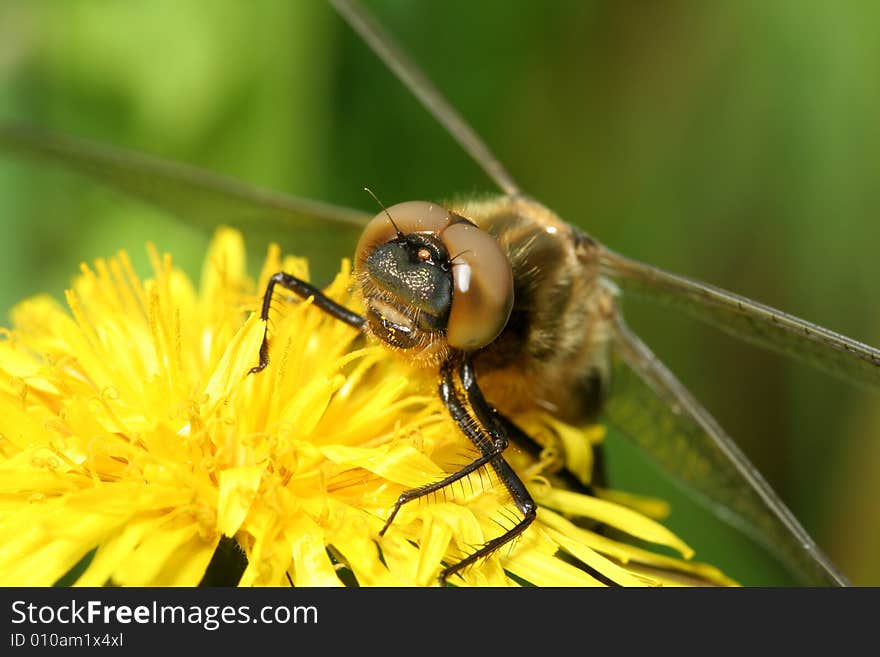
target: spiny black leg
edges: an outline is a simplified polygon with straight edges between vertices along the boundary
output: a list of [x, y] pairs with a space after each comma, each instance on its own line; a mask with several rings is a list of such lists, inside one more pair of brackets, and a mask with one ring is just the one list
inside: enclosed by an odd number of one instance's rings
[[[263, 301], [260, 318], [267, 323], [273, 294], [276, 285], [280, 285], [303, 299], [313, 298], [314, 305], [335, 318], [359, 329], [363, 328], [365, 322], [364, 318], [327, 297], [322, 291], [309, 283], [283, 272], [278, 272], [271, 277], [263, 297]], [[268, 324], [265, 329], [259, 352], [259, 364], [250, 370], [251, 374], [261, 372], [268, 364]]]
[[[501, 455], [509, 440], [503, 426], [488, 412], [483, 412], [490, 407], [484, 402], [479, 411], [474, 407], [475, 418], [462, 403], [455, 391], [453, 375], [454, 363], [449, 360], [441, 369], [440, 396], [451, 416], [464, 434], [480, 452], [480, 457], [455, 473], [437, 482], [405, 492], [401, 495], [380, 534], [384, 534], [403, 504], [441, 489], [461, 479], [487, 464], [491, 466], [507, 489], [523, 518], [519, 523], [502, 535], [491, 540], [464, 559], [444, 569], [439, 576], [439, 581], [442, 586], [449, 576], [487, 556], [518, 536], [531, 524], [536, 514], [536, 506], [523, 483]], [[482, 400], [471, 368], [468, 374], [471, 380], [462, 380], [463, 387], [475, 389]], [[470, 369], [469, 357], [464, 356], [464, 361]]]
[[466, 357], [462, 360], [459, 370], [459, 379], [466, 394], [470, 405], [481, 424], [485, 427], [495, 441], [504, 441], [506, 447], [510, 435], [500, 420], [500, 414], [487, 403], [476, 381], [476, 376], [470, 357]]
[[[536, 516], [536, 504], [522, 481], [500, 454], [488, 461], [510, 494], [514, 503], [523, 516], [519, 523], [500, 536], [489, 541], [479, 549], [464, 559], [446, 568], [439, 577], [441, 585], [445, 583], [448, 577], [490, 554], [517, 537], [532, 523]], [[470, 405], [479, 422], [491, 434], [493, 447], [503, 450], [508, 444], [508, 432], [500, 414], [487, 403], [476, 381], [476, 376], [470, 357], [466, 355], [462, 360], [459, 370], [459, 379], [466, 394]]]
[[456, 395], [451, 365], [447, 362], [441, 369], [441, 380], [439, 391], [441, 399], [453, 418], [466, 436], [481, 451], [481, 456], [458, 471], [436, 482], [417, 488], [405, 491], [401, 494], [381, 531], [380, 536], [387, 531], [402, 506], [406, 503], [438, 491], [476, 471], [498, 456], [507, 445], [506, 435], [499, 442], [486, 435], [474, 426], [471, 416]]
[[[525, 439], [536, 444], [534, 440], [505, 417], [488, 404], [477, 384], [475, 372], [470, 358], [465, 355], [459, 369], [459, 379], [466, 394], [470, 405], [480, 424], [488, 429], [492, 437], [493, 444], [501, 450], [505, 449], [508, 444], [510, 436], [515, 436], [520, 439]], [[505, 461], [501, 460], [507, 471], [503, 477], [496, 466], [496, 471], [509, 490], [519, 510], [525, 515], [529, 508], [534, 509], [535, 504], [522, 482]]]
[[501, 456], [497, 456], [490, 463], [509, 492], [517, 507], [524, 516], [519, 523], [500, 536], [490, 540], [479, 549], [465, 558], [443, 570], [439, 577], [440, 586], [445, 585], [446, 581], [450, 576], [474, 563], [480, 559], [489, 555], [523, 533], [534, 520], [536, 516], [536, 505], [519, 477]]

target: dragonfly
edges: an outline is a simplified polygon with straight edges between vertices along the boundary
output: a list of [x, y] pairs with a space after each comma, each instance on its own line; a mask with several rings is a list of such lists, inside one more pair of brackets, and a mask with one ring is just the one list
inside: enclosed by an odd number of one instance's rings
[[[624, 322], [619, 323], [613, 336], [614, 385], [602, 418], [632, 440], [686, 486], [699, 501], [775, 553], [810, 583], [842, 584], [847, 582], [723, 429]], [[0, 128], [0, 146], [7, 150], [46, 156], [190, 220], [203, 216], [207, 221], [232, 223], [295, 226], [299, 234], [322, 233], [330, 226], [359, 230], [371, 214], [261, 189], [193, 167], [7, 123]], [[662, 301], [749, 341], [776, 350], [835, 374], [872, 387], [880, 383], [880, 351], [747, 298], [632, 260], [600, 245], [599, 258], [603, 275], [620, 287], [624, 295], [635, 294]], [[473, 129], [391, 37], [359, 4], [340, 0], [331, 3], [498, 187], [499, 195], [517, 196], [525, 193]]]

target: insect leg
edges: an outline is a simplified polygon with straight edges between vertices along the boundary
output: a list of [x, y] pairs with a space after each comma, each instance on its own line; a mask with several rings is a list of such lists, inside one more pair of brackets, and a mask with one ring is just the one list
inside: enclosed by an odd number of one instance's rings
[[[284, 272], [278, 272], [271, 277], [264, 294], [260, 318], [266, 323], [268, 319], [272, 298], [276, 285], [279, 285], [304, 299], [312, 298], [315, 306], [333, 317], [361, 330], [366, 320], [358, 314], [351, 311], [327, 297], [322, 291], [309, 283]], [[268, 364], [268, 324], [265, 329], [259, 352], [259, 364], [250, 370], [251, 374], [261, 372]]]
[[[470, 357], [465, 355], [459, 369], [459, 379], [478, 422], [488, 431], [492, 438], [492, 446], [496, 453], [489, 463], [510, 494], [513, 501], [523, 517], [518, 523], [503, 534], [490, 540], [479, 549], [462, 560], [446, 568], [440, 576], [441, 585], [450, 576], [493, 552], [517, 537], [532, 523], [536, 516], [536, 504], [522, 481], [499, 453], [507, 446], [509, 435], [507, 426], [515, 426], [490, 406], [486, 401], [477, 383], [474, 369]], [[475, 443], [483, 452], [485, 443], [480, 444]], [[519, 434], [526, 436], [524, 432], [516, 428]]]
[[441, 369], [440, 396], [451, 416], [465, 435], [480, 451], [481, 456], [463, 468], [439, 481], [402, 493], [380, 534], [384, 534], [403, 504], [441, 489], [463, 478], [487, 464], [491, 466], [510, 494], [523, 517], [518, 524], [500, 536], [492, 539], [464, 559], [444, 569], [439, 576], [440, 585], [444, 584], [448, 577], [498, 549], [522, 533], [535, 518], [536, 506], [523, 483], [501, 455], [508, 442], [507, 434], [479, 393], [469, 360], [465, 356], [465, 371], [469, 377], [466, 382], [461, 370], [459, 376], [464, 388], [476, 389], [482, 404], [478, 410], [475, 406], [472, 414], [461, 401], [455, 391], [452, 362], [447, 362]]
[[402, 506], [406, 503], [433, 493], [463, 478], [479, 469], [501, 454], [507, 443], [506, 435], [500, 443], [495, 443], [492, 437], [486, 435], [485, 431], [468, 412], [456, 395], [451, 366], [447, 362], [441, 369], [441, 382], [439, 388], [440, 397], [452, 417], [469, 440], [477, 447], [481, 454], [477, 459], [450, 475], [440, 480], [421, 487], [405, 491], [400, 496], [379, 535], [384, 535]]

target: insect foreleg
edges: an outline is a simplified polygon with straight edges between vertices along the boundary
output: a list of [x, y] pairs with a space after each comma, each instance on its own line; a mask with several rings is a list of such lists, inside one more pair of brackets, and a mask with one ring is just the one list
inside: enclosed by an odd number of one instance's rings
[[[280, 285], [287, 290], [304, 299], [312, 298], [315, 306], [335, 318], [359, 329], [363, 328], [366, 320], [361, 316], [353, 312], [324, 295], [322, 291], [309, 283], [284, 272], [278, 272], [271, 277], [264, 294], [260, 317], [264, 322], [268, 321], [271, 302], [276, 285]], [[259, 364], [250, 370], [251, 374], [261, 372], [268, 364], [268, 323], [267, 323], [259, 351]]]
[[441, 381], [439, 389], [441, 399], [462, 431], [480, 451], [480, 457], [454, 473], [440, 480], [421, 487], [405, 491], [400, 495], [380, 534], [384, 534], [390, 526], [403, 504], [433, 493], [469, 475], [499, 456], [508, 443], [505, 435], [501, 441], [497, 442], [484, 432], [482, 427], [477, 428], [477, 423], [456, 395], [452, 374], [452, 369], [447, 363], [441, 370]]
[[480, 452], [479, 457], [456, 472], [434, 483], [402, 493], [380, 534], [384, 534], [403, 504], [440, 490], [489, 464], [506, 487], [523, 518], [513, 527], [500, 536], [492, 539], [464, 559], [448, 567], [440, 573], [439, 581], [443, 585], [449, 576], [493, 552], [522, 533], [535, 518], [536, 506], [523, 483], [501, 455], [508, 444], [507, 433], [479, 392], [469, 358], [465, 355], [462, 367], [459, 371], [459, 379], [468, 396], [469, 402], [473, 401], [471, 411], [464, 405], [456, 393], [453, 375], [454, 364], [451, 360], [441, 368], [440, 396], [451, 416], [464, 434]]

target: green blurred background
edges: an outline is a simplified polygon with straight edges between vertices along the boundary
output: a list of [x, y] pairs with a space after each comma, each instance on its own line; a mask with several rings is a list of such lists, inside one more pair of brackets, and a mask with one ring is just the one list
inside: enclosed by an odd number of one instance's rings
[[[737, 291], [875, 345], [880, 344], [880, 260], [877, 249], [880, 184], [880, 4], [865, 2], [527, 2], [368, 2], [378, 15], [481, 133], [525, 190], [621, 253]], [[323, 2], [278, 0], [178, 2], [173, 0], [96, 1], [4, 0], [0, 6], [0, 115], [214, 169], [271, 188], [373, 211], [374, 205], [361, 189], [369, 185], [384, 202], [492, 191], [492, 185]], [[630, 323], [729, 430], [842, 570], [857, 584], [880, 585], [880, 413], [877, 396], [745, 345], [661, 309], [625, 302]], [[0, 157], [0, 308], [42, 290], [60, 296], [81, 261], [128, 249], [142, 273], [148, 273], [143, 245], [150, 239], [196, 276], [208, 234], [42, 164], [23, 164]], [[746, 584], [776, 584], [790, 581], [769, 559], [664, 487], [626, 447], [611, 448], [612, 473], [619, 487], [663, 494], [674, 503], [669, 524], [697, 549], [697, 557], [717, 564]], [[340, 256], [350, 253], [354, 237], [333, 230], [328, 249]], [[265, 237], [255, 231], [250, 237], [257, 255], [265, 249]], [[315, 264], [319, 275], [336, 267], [336, 257]], [[278, 236], [290, 248], [296, 235]]]

